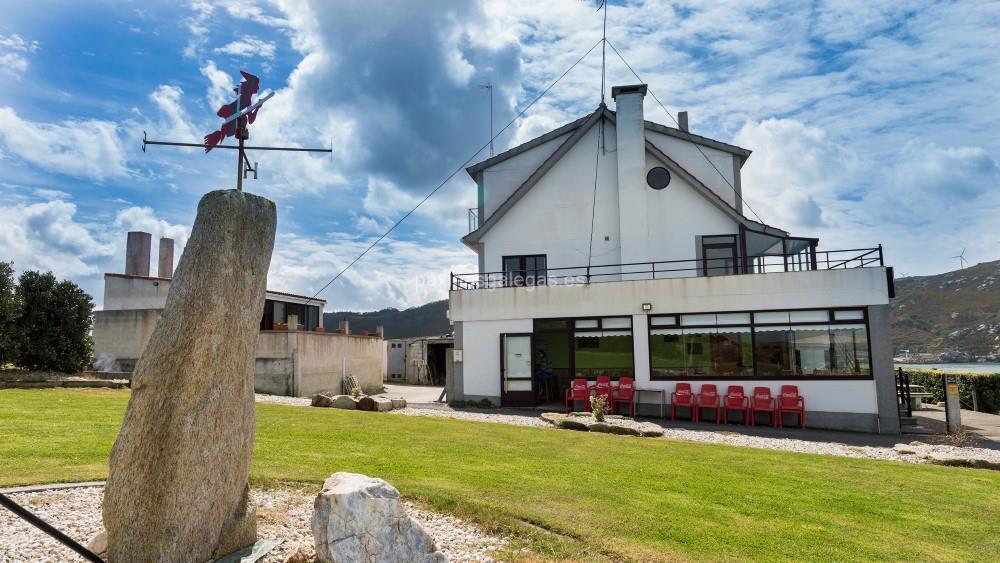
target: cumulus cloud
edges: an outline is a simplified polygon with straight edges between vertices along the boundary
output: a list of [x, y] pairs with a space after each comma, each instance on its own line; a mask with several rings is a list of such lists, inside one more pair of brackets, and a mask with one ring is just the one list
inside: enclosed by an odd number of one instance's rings
[[77, 206], [59, 199], [40, 203], [0, 207], [0, 222], [5, 226], [0, 231], [0, 259], [7, 261], [13, 260], [18, 271], [29, 269], [55, 272], [58, 277], [81, 277], [95, 274], [99, 271], [95, 262], [110, 256], [113, 248], [95, 238], [91, 230], [76, 221]]
[[92, 119], [86, 120], [72, 119], [64, 120], [59, 123], [43, 123], [24, 120], [11, 107], [0, 107], [0, 145], [10, 154], [41, 168], [69, 175], [85, 177], [100, 181], [110, 178], [122, 176], [126, 173], [126, 157], [119, 138], [118, 126], [115, 122]]
[[197, 140], [199, 136], [191, 124], [182, 103], [184, 92], [180, 87], [171, 85], [159, 85], [148, 97], [158, 109], [161, 117], [161, 123], [160, 132], [165, 138], [187, 140]]

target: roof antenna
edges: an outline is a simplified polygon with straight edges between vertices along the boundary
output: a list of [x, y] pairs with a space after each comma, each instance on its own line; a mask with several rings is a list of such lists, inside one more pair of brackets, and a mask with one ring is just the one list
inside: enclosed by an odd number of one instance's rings
[[607, 0], [600, 0], [598, 7], [598, 11], [602, 8], [604, 9], [602, 39], [602, 65], [601, 88], [601, 105], [603, 106], [605, 102], [606, 51], [607, 41], [606, 37], [607, 15]]
[[490, 157], [494, 157], [493, 126], [493, 92], [494, 86], [489, 80], [484, 84], [480, 85], [480, 89], [484, 89], [489, 90], [490, 96]]

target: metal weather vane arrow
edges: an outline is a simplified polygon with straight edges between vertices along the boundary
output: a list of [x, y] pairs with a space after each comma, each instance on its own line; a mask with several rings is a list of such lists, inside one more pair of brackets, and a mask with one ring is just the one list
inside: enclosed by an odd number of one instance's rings
[[[240, 70], [243, 79], [234, 91], [237, 95], [237, 99], [221, 107], [216, 114], [224, 120], [219, 129], [205, 136], [203, 143], [197, 143], [147, 140], [144, 130], [142, 149], [145, 153], [147, 145], [158, 145], [192, 147], [202, 147], [207, 153], [216, 148], [238, 150], [237, 190], [242, 192], [242, 182], [249, 172], [253, 172], [253, 178], [257, 178], [258, 166], [255, 161], [252, 166], [246, 154], [246, 150], [284, 151], [291, 152], [315, 152], [332, 153], [332, 148], [326, 149], [291, 147], [246, 146], [245, 142], [249, 137], [248, 126], [254, 122], [258, 112], [265, 102], [275, 94], [271, 92], [254, 102], [251, 97], [259, 91], [259, 77]], [[235, 137], [238, 141], [238, 145], [227, 145], [219, 144], [227, 137]]]

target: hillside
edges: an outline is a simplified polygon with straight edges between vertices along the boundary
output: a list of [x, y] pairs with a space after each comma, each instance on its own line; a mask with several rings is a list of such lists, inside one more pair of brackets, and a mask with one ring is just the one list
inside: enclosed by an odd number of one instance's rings
[[907, 349], [912, 353], [946, 354], [945, 361], [969, 361], [971, 357], [1000, 356], [1000, 261], [992, 261], [937, 275], [896, 279], [897, 298], [891, 302], [894, 347], [898, 350]]
[[375, 332], [377, 326], [383, 326], [386, 339], [448, 334], [451, 330], [447, 315], [447, 299], [404, 310], [389, 308], [378, 311], [361, 313], [345, 311], [324, 313], [323, 324], [327, 331], [336, 331], [340, 320], [349, 320], [351, 332], [358, 333], [364, 331]]

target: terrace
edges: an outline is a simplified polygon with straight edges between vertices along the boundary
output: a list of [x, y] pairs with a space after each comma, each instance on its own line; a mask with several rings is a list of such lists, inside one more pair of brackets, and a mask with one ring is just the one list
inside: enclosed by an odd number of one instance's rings
[[873, 248], [817, 251], [815, 239], [781, 238], [778, 247], [755, 253], [747, 253], [746, 243], [742, 245], [742, 253], [735, 242], [704, 243], [702, 257], [693, 259], [549, 268], [546, 264], [545, 256], [534, 257], [530, 263], [512, 264], [500, 272], [466, 273], [451, 273], [450, 290], [467, 290], [554, 285], [573, 285], [605, 282], [741, 275], [884, 267], [882, 245]]

